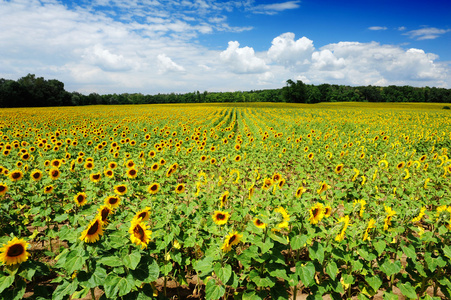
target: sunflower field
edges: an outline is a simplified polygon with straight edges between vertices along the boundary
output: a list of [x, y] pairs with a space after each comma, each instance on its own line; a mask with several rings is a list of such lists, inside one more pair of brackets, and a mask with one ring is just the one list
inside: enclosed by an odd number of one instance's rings
[[333, 299], [370, 299], [376, 296], [389, 299], [451, 299], [451, 162], [448, 152], [451, 146], [451, 114], [437, 104], [402, 104], [336, 103], [309, 105], [258, 103], [242, 104], [216, 104], [108, 106], [0, 109], [0, 299], [150, 299], [181, 299], [188, 288], [191, 297], [210, 299], [296, 299], [301, 293], [311, 299], [321, 299], [327, 295]]

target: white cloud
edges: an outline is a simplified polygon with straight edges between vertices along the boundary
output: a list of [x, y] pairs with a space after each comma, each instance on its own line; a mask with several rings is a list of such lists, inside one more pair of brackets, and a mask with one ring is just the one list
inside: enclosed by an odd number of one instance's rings
[[241, 74], [258, 73], [262, 73], [268, 70], [268, 67], [264, 61], [264, 60], [256, 56], [253, 48], [247, 47], [240, 48], [238, 41], [230, 41], [226, 50], [220, 53], [220, 57], [223, 62], [228, 65], [231, 71], [235, 73]]
[[159, 69], [159, 74], [164, 74], [168, 72], [184, 72], [185, 70], [183, 67], [177, 64], [170, 58], [164, 54], [159, 54], [157, 57]]
[[422, 40], [435, 39], [446, 33], [451, 31], [451, 29], [441, 29], [435, 28], [431, 27], [433, 28], [425, 28], [409, 31], [404, 34], [407, 35], [411, 38], [418, 40]]
[[383, 26], [372, 26], [368, 28], [369, 30], [378, 31], [383, 30], [387, 30], [387, 27]]
[[303, 37], [295, 41], [295, 34], [290, 32], [286, 32], [273, 39], [272, 44], [268, 52], [268, 56], [272, 61], [285, 66], [288, 68], [297, 68], [301, 67], [310, 63], [311, 57], [314, 50], [313, 41], [305, 37]]
[[401, 26], [397, 28], [399, 31], [403, 31], [407, 29], [405, 26]]
[[104, 49], [101, 45], [97, 44], [96, 45], [85, 50], [85, 54], [82, 55], [82, 59], [83, 58], [90, 64], [95, 65], [99, 67], [105, 71], [126, 71], [130, 70], [134, 67], [132, 61], [125, 59], [123, 55], [119, 55], [112, 53], [107, 49]]
[[285, 2], [279, 3], [265, 4], [261, 4], [253, 7], [252, 10], [256, 13], [269, 14], [269, 15], [278, 13], [279, 12], [286, 10], [292, 9], [296, 9], [300, 7], [300, 2], [302, 1], [287, 1]]

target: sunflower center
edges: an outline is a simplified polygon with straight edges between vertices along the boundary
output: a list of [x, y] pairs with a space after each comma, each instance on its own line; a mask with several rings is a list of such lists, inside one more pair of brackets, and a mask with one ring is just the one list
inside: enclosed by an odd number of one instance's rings
[[45, 191], [48, 192], [52, 190], [54, 188], [51, 186], [47, 186], [46, 188], [45, 186]]
[[126, 188], [125, 186], [120, 186], [118, 187], [117, 188], [118, 192], [122, 193], [125, 192]]
[[257, 225], [260, 226], [264, 224], [261, 220], [257, 219], [256, 222]]
[[133, 169], [129, 171], [129, 174], [133, 176], [136, 175], [136, 170]]
[[103, 210], [102, 208], [101, 215], [102, 221], [104, 222], [107, 218], [109, 214], [109, 210], [105, 208]]
[[84, 200], [84, 196], [82, 195], [78, 195], [77, 197], [77, 201], [78, 203], [82, 203]]
[[59, 175], [59, 171], [55, 170], [52, 172], [52, 175], [53, 177], [57, 177]]
[[234, 234], [231, 238], [230, 236], [229, 243], [230, 244], [231, 244], [236, 240], [236, 236]]
[[226, 214], [222, 214], [220, 213], [218, 214], [217, 214], [216, 218], [219, 220], [224, 220], [226, 216], [224, 215]]
[[135, 225], [134, 231], [133, 229], [134, 234], [139, 240], [143, 241], [144, 239], [144, 232], [143, 228], [139, 225], [137, 225], [136, 227]]
[[319, 214], [319, 210], [320, 209], [317, 208], [313, 209], [312, 213], [315, 219]]
[[13, 179], [17, 179], [20, 178], [20, 173], [18, 172], [13, 172], [15, 173], [11, 173], [13, 174], [11, 175]]
[[99, 226], [99, 222], [96, 220], [94, 224], [90, 227], [87, 233], [88, 235], [92, 235], [96, 233], [98, 230]]
[[25, 250], [22, 244], [15, 244], [10, 247], [9, 248], [7, 252], [7, 257], [15, 257], [19, 256], [23, 254]]
[[118, 202], [118, 198], [114, 197], [112, 197], [109, 199], [109, 203], [113, 205], [117, 203]]
[[94, 179], [96, 180], [100, 178], [100, 175], [98, 174], [94, 174], [93, 176], [93, 180]]
[[39, 179], [40, 177], [40, 173], [37, 172], [32, 175], [34, 177], [32, 178]]
[[152, 191], [157, 191], [158, 187], [156, 184], [154, 185], [152, 185], [151, 188]]
[[2, 192], [6, 190], [6, 186], [0, 185], [0, 192]]
[[180, 184], [177, 188], [178, 191], [182, 191], [183, 190], [183, 186], [181, 185]]
[[139, 214], [138, 217], [139, 218], [145, 219], [144, 218], [146, 217], [147, 213], [148, 212], [143, 212]]

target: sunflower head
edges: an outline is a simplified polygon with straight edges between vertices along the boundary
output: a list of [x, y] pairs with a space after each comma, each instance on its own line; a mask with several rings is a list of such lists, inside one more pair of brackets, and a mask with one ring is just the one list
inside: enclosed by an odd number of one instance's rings
[[85, 205], [87, 202], [87, 197], [86, 193], [82, 192], [79, 192], [78, 194], [74, 196], [74, 200], [77, 205], [78, 206], [80, 207]]
[[20, 170], [15, 170], [9, 173], [9, 177], [11, 180], [11, 181], [15, 182], [21, 180], [23, 177], [23, 172]]
[[6, 184], [2, 183], [0, 183], [0, 196], [1, 196], [6, 194], [8, 190], [8, 186]]
[[127, 170], [126, 173], [127, 177], [131, 179], [136, 178], [138, 175], [138, 170], [135, 168], [131, 168]]
[[343, 164], [340, 164], [336, 166], [335, 169], [335, 173], [337, 174], [341, 174], [343, 171]]
[[45, 194], [49, 194], [53, 192], [54, 188], [53, 185], [49, 185], [45, 187], [44, 188], [44, 192]]
[[61, 173], [60, 170], [54, 167], [55, 168], [50, 169], [49, 174], [52, 180], [54, 180], [58, 179]]
[[121, 200], [119, 197], [120, 196], [109, 196], [105, 198], [104, 203], [104, 204], [108, 206], [112, 209], [113, 209], [117, 208], [120, 204]]
[[160, 187], [159, 183], [153, 183], [147, 187], [147, 191], [151, 194], [153, 195], [157, 193]]
[[185, 192], [185, 185], [183, 184], [178, 184], [175, 190], [175, 191], [177, 194], [181, 194], [181, 193]]
[[0, 248], [0, 262], [6, 265], [10, 265], [19, 264], [26, 261], [30, 255], [26, 250], [29, 245], [24, 239], [19, 239], [15, 237]]
[[143, 222], [139, 220], [132, 222], [130, 228], [129, 227], [130, 238], [132, 242], [133, 243], [137, 245], [142, 247], [142, 249], [146, 248], [147, 246], [150, 241], [150, 236], [151, 238], [152, 231], [148, 230], [148, 225]]
[[114, 188], [114, 192], [118, 195], [123, 195], [127, 193], [127, 186], [124, 184], [119, 184], [121, 185], [116, 185]]
[[309, 218], [309, 222], [312, 224], [317, 224], [323, 218], [325, 214], [324, 207], [322, 203], [317, 203], [312, 207], [310, 208], [309, 213], [310, 217]]
[[227, 252], [231, 251], [232, 247], [232, 246], [236, 245], [241, 242], [241, 238], [244, 236], [241, 234], [237, 234], [239, 233], [235, 231], [227, 235], [221, 248], [224, 251], [222, 252]]
[[98, 215], [88, 226], [82, 233], [80, 237], [80, 240], [84, 241], [86, 243], [93, 243], [99, 240], [101, 235], [103, 235], [103, 224], [101, 219]]
[[135, 221], [139, 220], [141, 221], [145, 221], [149, 220], [150, 216], [150, 207], [145, 207], [145, 208], [137, 213], [136, 214], [134, 217], [132, 222]]
[[231, 215], [227, 212], [221, 211], [215, 211], [212, 217], [214, 222], [218, 225], [222, 225], [226, 224], [230, 216]]
[[258, 228], [262, 229], [266, 228], [267, 224], [263, 222], [263, 221], [258, 218], [256, 218], [253, 220], [253, 224]]
[[30, 176], [33, 181], [37, 181], [41, 180], [43, 175], [41, 171], [36, 169], [32, 171]]
[[113, 213], [113, 211], [109, 206], [105, 205], [102, 205], [98, 210], [98, 215], [97, 215], [100, 219], [103, 225], [107, 224], [108, 222], [108, 216]]
[[90, 174], [90, 181], [95, 182], [99, 182], [101, 179], [101, 174], [99, 173], [93, 173], [95, 174]]

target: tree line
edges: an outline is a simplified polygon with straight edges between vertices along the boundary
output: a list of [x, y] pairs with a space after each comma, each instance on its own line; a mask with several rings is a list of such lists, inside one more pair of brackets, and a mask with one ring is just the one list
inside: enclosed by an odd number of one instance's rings
[[0, 78], [0, 107], [28, 107], [61, 106], [100, 105], [177, 103], [202, 103], [225, 102], [280, 102], [303, 103], [336, 102], [420, 102], [451, 103], [451, 89], [432, 87], [419, 87], [390, 85], [385, 87], [373, 86], [352, 86], [329, 84], [311, 85], [289, 79], [284, 87], [277, 89], [273, 89], [227, 92], [199, 92], [146, 95], [139, 93], [105, 94], [90, 93], [88, 96], [77, 92], [69, 92], [64, 89], [64, 84], [56, 79], [46, 80], [42, 77], [37, 77], [32, 73], [16, 81]]

